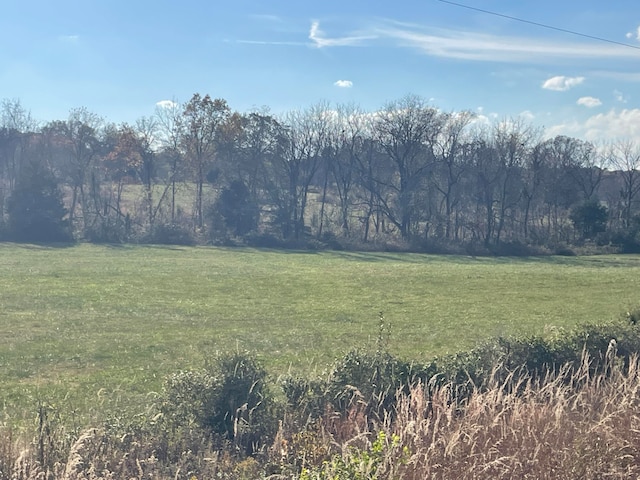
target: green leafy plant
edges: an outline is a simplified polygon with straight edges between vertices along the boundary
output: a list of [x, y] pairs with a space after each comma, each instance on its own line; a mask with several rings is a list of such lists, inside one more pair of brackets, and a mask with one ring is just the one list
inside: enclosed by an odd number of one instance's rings
[[374, 441], [367, 447], [362, 448], [356, 447], [348, 448], [342, 455], [334, 455], [330, 461], [326, 461], [319, 467], [302, 468], [300, 475], [300, 480], [372, 480], [384, 478], [386, 464], [391, 457], [396, 461], [400, 457], [400, 463], [406, 463], [409, 457], [409, 449], [400, 445], [400, 437], [394, 434], [390, 435], [381, 429], [377, 434]]

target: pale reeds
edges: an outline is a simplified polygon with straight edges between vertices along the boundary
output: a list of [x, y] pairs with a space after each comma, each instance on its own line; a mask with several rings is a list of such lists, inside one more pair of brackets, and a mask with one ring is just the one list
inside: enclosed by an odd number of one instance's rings
[[305, 474], [309, 478], [328, 479], [351, 468], [363, 459], [363, 451], [370, 456], [376, 450], [375, 439], [383, 438], [390, 439], [383, 448], [375, 472], [356, 477], [371, 479], [561, 479], [640, 478], [640, 368], [637, 358], [632, 358], [627, 366], [616, 363], [615, 355], [609, 355], [608, 363], [601, 374], [590, 374], [588, 357], [576, 371], [566, 368], [537, 382], [522, 374], [508, 376], [506, 381], [492, 383], [483, 391], [474, 391], [464, 403], [456, 402], [450, 385], [427, 388], [423, 385], [415, 385], [407, 395], [399, 395], [396, 414], [369, 432], [370, 444], [363, 449], [343, 449], [339, 454], [341, 460], [327, 463], [320, 469], [311, 467]]

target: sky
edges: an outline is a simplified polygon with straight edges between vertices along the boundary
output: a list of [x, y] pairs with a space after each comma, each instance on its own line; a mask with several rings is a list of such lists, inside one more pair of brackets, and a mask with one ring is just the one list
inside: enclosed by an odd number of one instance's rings
[[41, 122], [66, 118], [72, 108], [84, 107], [112, 122], [132, 122], [169, 101], [187, 102], [195, 92], [225, 99], [233, 110], [244, 112], [267, 107], [275, 114], [306, 108], [325, 100], [333, 105], [353, 104], [372, 112], [409, 94], [421, 96], [443, 111], [471, 110], [482, 120], [521, 118], [544, 129], [546, 137], [563, 134], [595, 142], [624, 138], [640, 139], [640, 10], [636, 0], [558, 0], [552, 1], [462, 0], [455, 2], [473, 9], [440, 0], [231, 0], [55, 0], [4, 0], [0, 22], [0, 99], [17, 99]]

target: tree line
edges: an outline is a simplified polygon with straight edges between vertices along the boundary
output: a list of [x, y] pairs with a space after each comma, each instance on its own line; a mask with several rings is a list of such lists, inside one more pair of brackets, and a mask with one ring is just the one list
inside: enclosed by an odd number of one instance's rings
[[132, 123], [112, 124], [85, 108], [72, 109], [67, 119], [38, 124], [18, 100], [4, 100], [0, 106], [0, 213], [2, 238], [29, 241], [56, 241], [76, 239], [111, 242], [136, 241], [176, 242], [203, 241], [298, 245], [310, 242], [404, 245], [427, 250], [447, 249], [456, 246], [491, 251], [512, 245], [553, 247], [591, 242], [621, 245], [628, 250], [639, 247], [640, 145], [632, 141], [615, 141], [603, 146], [567, 136], [545, 137], [544, 132], [519, 118], [489, 122], [467, 111], [446, 113], [417, 96], [404, 96], [371, 113], [351, 104], [334, 106], [324, 103], [278, 115], [266, 111], [234, 112], [225, 100], [195, 93], [187, 103], [165, 102], [151, 115]]

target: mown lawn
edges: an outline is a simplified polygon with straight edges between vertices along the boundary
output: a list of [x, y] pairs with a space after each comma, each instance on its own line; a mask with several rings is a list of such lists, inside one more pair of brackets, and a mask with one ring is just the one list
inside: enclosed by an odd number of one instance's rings
[[152, 402], [166, 375], [177, 370], [202, 366], [204, 358], [215, 352], [239, 349], [254, 352], [275, 377], [288, 371], [321, 373], [338, 357], [354, 347], [374, 347], [380, 311], [391, 324], [390, 350], [399, 356], [419, 361], [470, 347], [483, 338], [500, 335], [549, 332], [581, 323], [607, 321], [640, 304], [640, 256], [549, 257], [525, 259], [452, 257], [411, 254], [331, 252], [284, 252], [250, 249], [80, 245], [62, 249], [0, 243], [0, 380], [1, 422], [12, 423], [32, 417], [39, 402], [51, 404], [85, 422], [113, 414], [126, 415], [139, 411]]

